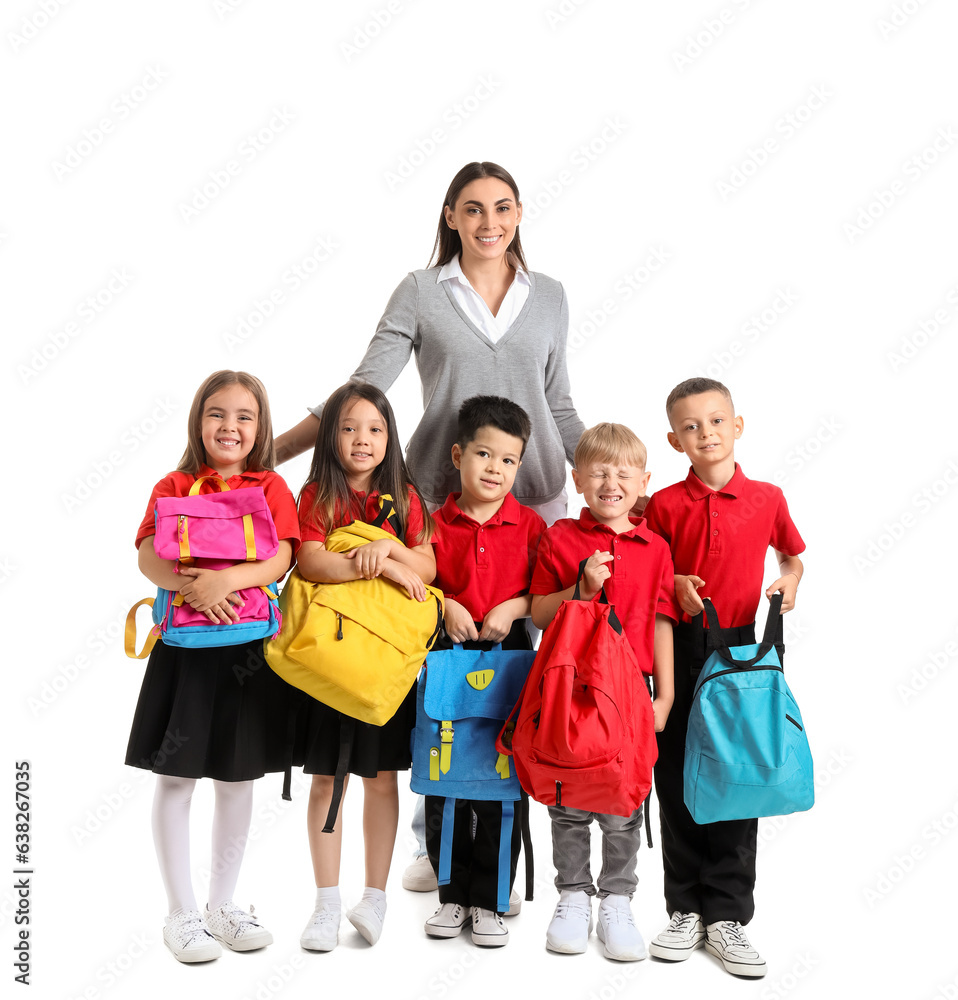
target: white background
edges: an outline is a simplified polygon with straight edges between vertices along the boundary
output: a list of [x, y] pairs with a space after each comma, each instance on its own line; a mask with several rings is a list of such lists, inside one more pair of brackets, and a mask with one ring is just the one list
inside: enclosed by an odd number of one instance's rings
[[[8, 465], [1, 559], [8, 639], [0, 775], [7, 775], [0, 864], [12, 873], [14, 760], [33, 762], [32, 983], [39, 997], [254, 996], [472, 997], [545, 991], [566, 997], [843, 995], [956, 996], [954, 899], [958, 806], [950, 732], [956, 691], [952, 523], [958, 451], [951, 428], [958, 276], [954, 234], [958, 124], [954, 51], [958, 12], [943, 0], [891, 0], [641, 3], [620, 0], [463, 4], [424, 0], [332, 4], [11, 0], [0, 15], [3, 170], [0, 249]], [[133, 536], [153, 483], [178, 463], [192, 393], [212, 369], [248, 368], [268, 385], [276, 430], [290, 426], [353, 371], [390, 292], [408, 270], [426, 265], [448, 180], [470, 159], [499, 161], [516, 176], [527, 213], [520, 229], [530, 265], [563, 281], [571, 304], [570, 367], [574, 399], [585, 422], [626, 421], [648, 444], [653, 490], [684, 477], [686, 465], [665, 444], [664, 398], [677, 381], [704, 371], [728, 383], [746, 428], [736, 454], [748, 476], [780, 482], [808, 546], [805, 576], [790, 623], [789, 677], [805, 715], [820, 778], [813, 812], [761, 823], [757, 913], [748, 933], [770, 964], [765, 982], [737, 982], [702, 952], [683, 965], [607, 963], [594, 940], [587, 955], [564, 959], [544, 952], [544, 932], [555, 901], [545, 809], [536, 809], [539, 884], [501, 952], [424, 938], [421, 926], [436, 900], [401, 890], [412, 798], [405, 790], [384, 938], [371, 952], [349, 927], [331, 955], [301, 953], [297, 939], [314, 900], [305, 829], [305, 781], [284, 805], [274, 776], [258, 782], [253, 834], [236, 899], [254, 902], [276, 938], [270, 949], [193, 968], [177, 965], [161, 942], [165, 903], [148, 830], [152, 777], [121, 764], [143, 666], [124, 657], [119, 636], [126, 609], [150, 590], [135, 568]], [[635, 916], [647, 939], [665, 924], [658, 844], [642, 853]], [[358, 793], [348, 798], [342, 893], [352, 903], [362, 889]], [[201, 782], [194, 807], [194, 878], [203, 897], [212, 788]], [[2, 977], [12, 982], [14, 875], [0, 879]], [[412, 368], [390, 392], [405, 435], [421, 412]], [[295, 491], [305, 475], [306, 458], [281, 468]], [[254, 310], [275, 291], [283, 300], [263, 322]], [[323, 240], [334, 249], [318, 267], [306, 260]], [[288, 275], [295, 264], [312, 271], [296, 289]], [[243, 318], [257, 329], [232, 345]]]

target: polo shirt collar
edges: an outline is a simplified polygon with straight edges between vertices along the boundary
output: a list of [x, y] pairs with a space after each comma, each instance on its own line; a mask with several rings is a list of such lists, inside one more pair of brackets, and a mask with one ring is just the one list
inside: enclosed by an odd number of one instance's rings
[[[228, 478], [241, 478], [256, 481], [264, 479], [268, 474], [268, 470], [247, 470]], [[219, 472], [205, 464], [201, 464], [199, 472], [196, 474], [196, 478], [201, 478], [205, 476], [214, 476], [222, 479]]]
[[[520, 505], [511, 492], [506, 495], [500, 508], [485, 524], [498, 524], [505, 523], [518, 524], [520, 517]], [[461, 493], [450, 493], [442, 507], [442, 511], [447, 521], [451, 522], [459, 516], [474, 523], [474, 519], [462, 511], [458, 504]]]
[[633, 526], [630, 530], [620, 533], [614, 532], [605, 524], [598, 521], [587, 506], [582, 508], [579, 515], [580, 528], [611, 534], [617, 534], [621, 537], [632, 537], [647, 543], [652, 539], [652, 532], [648, 529], [646, 519], [630, 517], [630, 521]]
[[719, 490], [713, 490], [701, 481], [696, 475], [691, 467], [684, 483], [692, 500], [702, 500], [715, 493], [729, 496], [736, 498], [741, 495], [747, 481], [738, 463], [735, 463], [735, 470], [733, 476], [727, 484]]

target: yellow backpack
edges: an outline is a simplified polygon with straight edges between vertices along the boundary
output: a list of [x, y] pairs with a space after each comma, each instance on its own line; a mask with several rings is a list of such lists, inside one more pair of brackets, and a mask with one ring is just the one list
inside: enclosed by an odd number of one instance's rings
[[[410, 598], [400, 586], [383, 577], [338, 583], [311, 583], [294, 568], [279, 598], [284, 620], [279, 634], [265, 644], [266, 659], [272, 669], [286, 681], [327, 705], [358, 720], [380, 726], [391, 719], [410, 690], [442, 623], [443, 593], [430, 586], [424, 603]], [[397, 540], [395, 535], [376, 525], [358, 521], [330, 532], [325, 543], [327, 550], [343, 552], [382, 538]], [[383, 496], [384, 508], [392, 506], [389, 497]]]

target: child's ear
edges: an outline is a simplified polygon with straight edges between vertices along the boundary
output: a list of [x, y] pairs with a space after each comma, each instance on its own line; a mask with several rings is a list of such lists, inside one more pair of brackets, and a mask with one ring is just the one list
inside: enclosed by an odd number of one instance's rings
[[675, 433], [670, 431], [667, 435], [667, 439], [669, 443], [673, 448], [675, 450], [680, 453], [684, 453], [684, 449]]
[[452, 461], [456, 469], [459, 470], [462, 455], [462, 451], [458, 443], [454, 443], [451, 449], [451, 455]]
[[583, 489], [579, 482], [577, 470], [573, 468], [571, 471], [572, 478], [576, 488], [577, 493], [581, 494], [583, 493]]
[[735, 432], [735, 440], [741, 437], [743, 432], [744, 426], [744, 422], [742, 416], [736, 416], [734, 420]]

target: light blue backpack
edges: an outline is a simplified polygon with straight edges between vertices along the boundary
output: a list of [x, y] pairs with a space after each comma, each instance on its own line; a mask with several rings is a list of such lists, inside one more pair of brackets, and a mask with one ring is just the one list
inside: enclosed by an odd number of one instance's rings
[[762, 644], [730, 647], [724, 643], [718, 617], [710, 600], [704, 599], [711, 652], [699, 676], [690, 712], [684, 764], [684, 801], [697, 824], [780, 815], [810, 809], [814, 801], [813, 762], [801, 714], [786, 681], [775, 643], [782, 644], [781, 594], [775, 594], [771, 601]]

